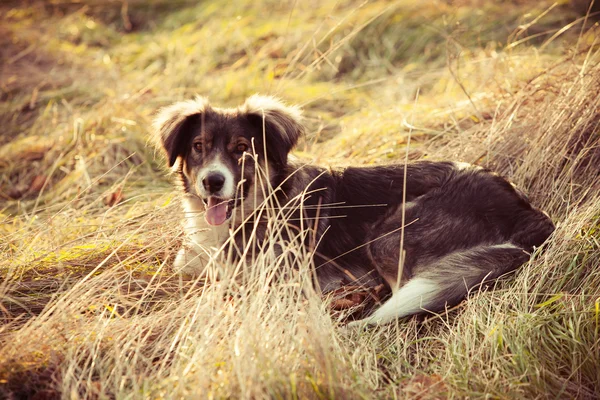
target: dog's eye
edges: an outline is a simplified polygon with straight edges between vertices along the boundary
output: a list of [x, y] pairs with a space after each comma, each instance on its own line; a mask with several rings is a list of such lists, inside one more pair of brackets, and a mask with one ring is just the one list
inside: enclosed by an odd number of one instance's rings
[[247, 145], [243, 143], [239, 143], [236, 148], [236, 152], [241, 153], [242, 153], [248, 150], [248, 146]]
[[201, 142], [197, 142], [193, 144], [194, 149], [199, 152], [202, 152], [203, 147]]

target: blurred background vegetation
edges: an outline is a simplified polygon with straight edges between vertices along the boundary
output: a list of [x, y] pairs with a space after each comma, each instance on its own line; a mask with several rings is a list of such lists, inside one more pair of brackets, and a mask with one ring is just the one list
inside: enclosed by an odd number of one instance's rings
[[[156, 169], [152, 150], [146, 146], [150, 119], [158, 107], [201, 93], [217, 104], [236, 105], [255, 92], [277, 95], [288, 102], [305, 106], [309, 131], [301, 150], [328, 163], [353, 158], [360, 162], [378, 162], [401, 157], [407, 130], [402, 121], [418, 123], [412, 133], [415, 152], [420, 142], [480, 121], [497, 112], [496, 99], [519, 92], [523, 83], [540, 73], [567, 50], [556, 40], [565, 36], [578, 37], [582, 26], [569, 4], [539, 1], [326, 2], [318, 1], [237, 1], [229, 6], [209, 1], [129, 1], [56, 1], [3, 2], [0, 51], [3, 61], [1, 80], [0, 195], [11, 209], [25, 204], [11, 201], [38, 198], [37, 203], [70, 199], [77, 191], [100, 192], [127, 175], [129, 186], [152, 175], [149, 169]], [[88, 189], [93, 177], [103, 177]], [[542, 47], [544, 52], [531, 52], [532, 47]]]

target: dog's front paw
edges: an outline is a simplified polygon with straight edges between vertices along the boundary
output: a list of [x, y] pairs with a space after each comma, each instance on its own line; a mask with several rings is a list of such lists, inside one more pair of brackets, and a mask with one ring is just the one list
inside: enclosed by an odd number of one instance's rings
[[187, 276], [196, 277], [203, 275], [205, 272], [208, 262], [207, 258], [203, 257], [193, 250], [184, 246], [179, 251], [173, 263], [173, 268], [176, 272]]

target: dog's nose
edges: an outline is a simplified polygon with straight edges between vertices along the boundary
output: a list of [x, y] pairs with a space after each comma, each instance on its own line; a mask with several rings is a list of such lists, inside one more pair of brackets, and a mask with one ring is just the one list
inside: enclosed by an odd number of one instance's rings
[[216, 193], [222, 189], [225, 182], [225, 177], [221, 173], [213, 172], [208, 174], [202, 181], [204, 188], [210, 193]]

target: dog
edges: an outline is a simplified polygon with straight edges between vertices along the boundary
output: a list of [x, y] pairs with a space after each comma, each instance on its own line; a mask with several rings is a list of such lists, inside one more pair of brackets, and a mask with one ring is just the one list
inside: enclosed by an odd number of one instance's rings
[[297, 212], [308, 221], [315, 221], [310, 227], [313, 250], [316, 284], [323, 293], [332, 293], [345, 287], [356, 287], [377, 291], [382, 302], [366, 310], [356, 324], [381, 324], [406, 316], [427, 312], [439, 312], [462, 301], [470, 290], [516, 269], [530, 258], [530, 254], [547, 240], [556, 228], [547, 214], [532, 206], [525, 195], [501, 176], [481, 167], [459, 162], [422, 160], [404, 164], [367, 167], [351, 167], [335, 170], [294, 162], [289, 155], [304, 131], [300, 109], [268, 96], [253, 95], [237, 108], [219, 108], [211, 106], [205, 96], [176, 103], [160, 110], [154, 121], [156, 143], [180, 178], [184, 194], [185, 229], [187, 237], [174, 262], [174, 268], [189, 273], [201, 273], [210, 255], [205, 248], [222, 246], [232, 228], [236, 228], [235, 241], [241, 241], [244, 232], [264, 232], [259, 241], [267, 241], [263, 219], [252, 215], [265, 196], [256, 196], [258, 169], [267, 171], [262, 175], [273, 190], [274, 204], [287, 204], [292, 198], [300, 198]]

